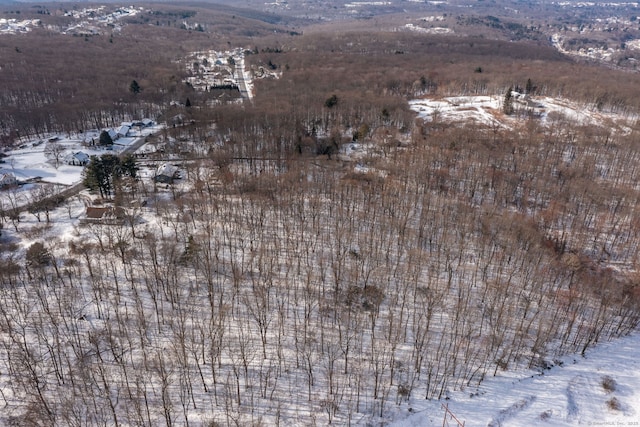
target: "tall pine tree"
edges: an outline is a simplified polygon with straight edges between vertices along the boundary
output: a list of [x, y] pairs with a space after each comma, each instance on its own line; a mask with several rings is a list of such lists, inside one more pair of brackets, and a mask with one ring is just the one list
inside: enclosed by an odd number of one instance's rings
[[513, 98], [512, 94], [513, 88], [514, 87], [510, 86], [505, 94], [503, 102], [503, 113], [507, 115], [509, 115], [513, 114], [514, 110], [513, 103]]
[[100, 145], [104, 146], [108, 146], [113, 145], [113, 140], [108, 131], [104, 130], [102, 130], [99, 137], [99, 141]]
[[135, 159], [132, 155], [127, 155], [121, 160], [118, 156], [111, 154], [105, 154], [101, 156], [93, 156], [84, 171], [83, 184], [91, 190], [98, 190], [102, 197], [111, 196], [117, 180], [123, 176], [128, 176], [135, 179], [137, 174], [138, 168]]
[[531, 79], [529, 78], [526, 83], [525, 90], [527, 94], [532, 94], [533, 90], [534, 92], [534, 87]]

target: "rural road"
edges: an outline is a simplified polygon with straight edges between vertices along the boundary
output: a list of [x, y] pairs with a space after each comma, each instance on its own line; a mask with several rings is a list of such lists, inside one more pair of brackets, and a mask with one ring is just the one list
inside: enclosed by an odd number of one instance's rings
[[242, 98], [251, 101], [251, 93], [249, 92], [247, 84], [245, 78], [244, 71], [245, 69], [244, 58], [236, 60], [235, 65], [235, 71], [237, 84]]

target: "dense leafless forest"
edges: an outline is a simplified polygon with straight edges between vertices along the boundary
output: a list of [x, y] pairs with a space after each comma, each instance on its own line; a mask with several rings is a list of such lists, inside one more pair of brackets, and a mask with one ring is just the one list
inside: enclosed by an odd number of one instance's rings
[[[72, 221], [73, 233], [57, 236], [55, 219], [32, 224], [3, 210], [0, 273], [0, 420], [6, 425], [304, 425], [384, 423], [390, 407], [408, 405], [409, 398], [442, 399], [452, 390], [473, 389], [489, 376], [514, 368], [546, 369], [565, 353], [585, 353], [591, 346], [635, 331], [640, 321], [640, 294], [637, 271], [640, 242], [638, 169], [638, 75], [571, 60], [541, 43], [387, 32], [303, 32], [224, 12], [203, 22], [209, 31], [181, 30], [168, 10], [161, 26], [137, 18], [116, 35], [72, 36], [52, 33], [43, 28], [26, 35], [0, 35], [0, 124], [6, 147], [24, 138], [110, 125], [140, 114], [161, 118], [182, 114], [185, 125], [168, 127], [156, 139], [190, 142], [199, 148], [184, 155], [182, 184], [162, 187], [143, 180], [118, 185], [113, 201], [128, 210], [121, 222], [107, 224]], [[580, 124], [558, 114], [544, 124], [524, 111], [512, 118], [513, 127], [417, 120], [407, 101], [424, 95], [503, 94], [509, 87], [526, 86], [537, 95], [570, 98], [595, 111], [614, 111], [629, 119], [623, 130]], [[255, 80], [255, 98], [240, 105], [209, 105], [206, 93], [197, 93], [183, 83], [185, 69], [177, 61], [191, 51], [231, 46], [245, 48], [247, 70], [268, 67], [282, 74], [278, 78]], [[340, 156], [342, 146], [354, 141], [367, 144], [356, 165]], [[188, 98], [192, 106], [169, 106], [170, 101]], [[143, 87], [139, 94], [128, 90], [134, 78]]]

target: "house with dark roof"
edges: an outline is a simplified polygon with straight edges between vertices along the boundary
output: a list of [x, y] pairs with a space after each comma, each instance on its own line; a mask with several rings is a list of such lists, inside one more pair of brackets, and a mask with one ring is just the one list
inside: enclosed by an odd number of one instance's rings
[[125, 222], [126, 213], [125, 209], [121, 207], [105, 206], [87, 206], [85, 217], [81, 219], [81, 223], [95, 223], [109, 225], [119, 225]]

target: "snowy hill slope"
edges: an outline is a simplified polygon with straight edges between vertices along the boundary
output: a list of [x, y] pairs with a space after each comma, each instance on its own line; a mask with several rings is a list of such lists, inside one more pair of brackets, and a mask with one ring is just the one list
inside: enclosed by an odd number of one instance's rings
[[[640, 362], [637, 356], [640, 351], [640, 334], [635, 334], [613, 342], [602, 343], [584, 356], [572, 356], [562, 359], [563, 363], [541, 372], [526, 371], [522, 372], [507, 372], [483, 382], [477, 391], [469, 390], [451, 393], [447, 402], [449, 408], [459, 420], [464, 421], [466, 426], [530, 426], [539, 425], [562, 426], [587, 425], [640, 425]], [[414, 400], [410, 408], [416, 413], [391, 424], [396, 427], [423, 426], [441, 426], [444, 419], [444, 411], [441, 406], [443, 402], [436, 401]], [[449, 425], [455, 425], [451, 418], [447, 418]]]

